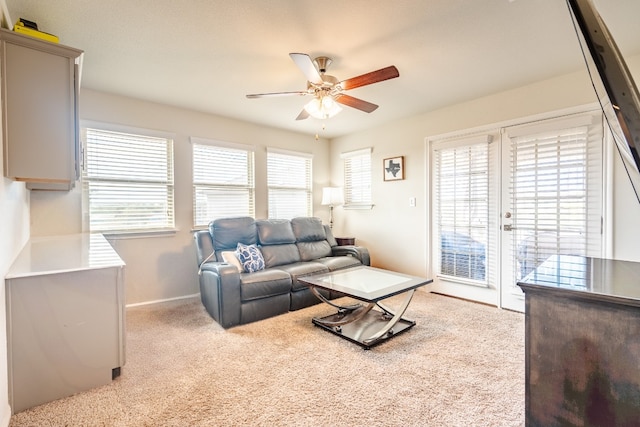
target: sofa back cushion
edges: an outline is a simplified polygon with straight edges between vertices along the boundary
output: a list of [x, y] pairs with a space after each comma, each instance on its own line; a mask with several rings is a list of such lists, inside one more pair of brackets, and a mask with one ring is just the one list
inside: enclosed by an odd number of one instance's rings
[[297, 242], [304, 242], [326, 240], [326, 236], [323, 224], [319, 218], [311, 217], [298, 217], [291, 220], [291, 226]]
[[331, 246], [327, 240], [324, 226], [319, 218], [311, 217], [299, 217], [291, 220], [292, 229], [296, 238], [296, 243], [302, 261], [306, 261], [313, 260], [324, 257], [331, 256], [332, 254]]
[[221, 254], [222, 251], [235, 251], [239, 242], [245, 245], [253, 245], [257, 244], [257, 233], [255, 221], [252, 217], [237, 217], [233, 218], [223, 218], [214, 220], [209, 225], [209, 230], [212, 237], [213, 245], [217, 255], [218, 261], [222, 261]]
[[258, 220], [256, 224], [258, 235], [259, 244], [262, 246], [280, 244], [291, 244], [296, 242], [296, 238], [289, 220], [282, 220], [275, 219], [271, 220]]
[[274, 220], [260, 220], [256, 222], [258, 234], [258, 239], [266, 267], [273, 267], [281, 265], [294, 263], [300, 261], [300, 255], [295, 244], [296, 240], [290, 221], [273, 219]]

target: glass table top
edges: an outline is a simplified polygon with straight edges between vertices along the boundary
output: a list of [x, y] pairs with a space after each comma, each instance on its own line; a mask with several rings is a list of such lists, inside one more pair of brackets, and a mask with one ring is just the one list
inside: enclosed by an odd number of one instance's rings
[[377, 301], [431, 283], [432, 280], [377, 268], [364, 266], [357, 267], [311, 276], [299, 277], [300, 281], [311, 285], [338, 292], [366, 301]]

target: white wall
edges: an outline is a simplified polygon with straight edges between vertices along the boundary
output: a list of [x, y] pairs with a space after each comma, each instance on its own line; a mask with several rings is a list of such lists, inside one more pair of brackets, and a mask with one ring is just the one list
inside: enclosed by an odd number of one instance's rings
[[[370, 211], [348, 210], [336, 208], [334, 215], [334, 230], [336, 235], [356, 236], [357, 243], [369, 248], [373, 265], [417, 275], [427, 275], [427, 234], [429, 205], [426, 199], [428, 188], [425, 162], [426, 150], [425, 138], [429, 137], [594, 103], [596, 98], [585, 71], [562, 76], [380, 126], [376, 128], [331, 140], [331, 182], [342, 183], [343, 177], [340, 153], [372, 146], [373, 181], [372, 185], [374, 208]], [[620, 171], [618, 162], [615, 174], [613, 215], [614, 243], [613, 254], [617, 259], [640, 260], [637, 242], [640, 237], [640, 204], [632, 197], [630, 183]], [[383, 181], [382, 170], [383, 158], [405, 156], [405, 181]], [[627, 61], [632, 74], [636, 68], [636, 81], [640, 80], [640, 56]], [[417, 207], [409, 207], [409, 197], [417, 197]]]
[[[327, 141], [315, 141], [313, 137], [251, 124], [216, 116], [83, 89], [81, 96], [81, 119], [169, 132], [175, 135], [176, 234], [146, 238], [115, 239], [112, 243], [126, 263], [126, 298], [128, 304], [175, 298], [199, 293], [191, 228], [192, 204], [190, 135], [256, 145], [256, 217], [267, 217], [265, 154], [268, 146], [313, 153], [315, 214], [327, 222], [328, 210], [319, 204], [322, 186], [343, 183], [340, 153], [373, 146], [373, 198], [375, 206], [372, 210], [347, 210], [338, 206], [334, 212], [334, 235], [356, 237], [357, 243], [369, 248], [373, 265], [419, 275], [427, 274], [427, 241], [428, 209], [425, 155], [427, 137], [593, 103], [595, 98], [586, 73], [580, 72], [562, 76], [383, 125], [373, 129]], [[81, 232], [81, 190], [77, 188], [70, 193], [31, 191], [31, 236]], [[634, 220], [640, 216], [640, 206], [630, 195], [630, 186], [620, 171], [616, 170], [613, 213], [614, 244], [613, 255], [619, 259], [640, 259], [634, 246], [640, 231]], [[405, 156], [405, 180], [383, 182], [382, 163], [385, 157]], [[631, 70], [640, 67], [640, 57], [629, 62]], [[417, 207], [409, 207], [409, 197], [417, 197]]]
[[[14, 182], [2, 177], [0, 181], [0, 277], [4, 279], [13, 261], [29, 238], [29, 196], [24, 183]], [[11, 414], [8, 401], [7, 347], [6, 326], [6, 299], [4, 282], [0, 289], [0, 426], [8, 426]], [[3, 150], [0, 150], [0, 164], [3, 164]]]
[[[372, 210], [346, 210], [340, 207], [334, 210], [336, 236], [356, 236], [357, 243], [369, 248], [374, 265], [419, 275], [426, 273], [428, 208], [425, 162], [425, 137], [451, 132], [592, 103], [595, 98], [585, 73], [574, 73], [408, 118], [373, 129], [328, 141], [315, 141], [312, 136], [283, 131], [206, 114], [83, 89], [81, 93], [81, 119], [169, 132], [175, 135], [176, 234], [158, 237], [114, 240], [113, 244], [126, 263], [126, 299], [129, 304], [174, 298], [198, 293], [198, 287], [191, 226], [191, 168], [189, 135], [256, 145], [256, 217], [267, 216], [266, 193], [265, 147], [276, 147], [314, 154], [314, 204], [316, 215], [328, 222], [328, 210], [319, 204], [322, 186], [342, 184], [342, 163], [340, 153], [373, 146], [373, 197], [375, 205]], [[0, 270], [3, 276], [29, 236], [68, 234], [82, 231], [80, 187], [70, 192], [27, 192], [22, 184], [3, 179], [0, 183]], [[640, 206], [632, 197], [629, 183], [619, 169], [614, 170], [614, 258], [640, 261], [638, 249]], [[0, 298], [0, 425], [7, 425], [9, 416], [7, 389], [4, 286]], [[405, 156], [405, 180], [383, 182], [382, 162], [385, 157]], [[639, 81], [640, 57], [629, 59], [630, 68]], [[409, 207], [409, 197], [417, 197], [417, 207]]]
[[[191, 144], [188, 137], [195, 136], [256, 146], [256, 218], [267, 218], [266, 179], [266, 147], [273, 147], [313, 154], [313, 180], [315, 199], [315, 215], [328, 222], [328, 209], [320, 205], [321, 187], [328, 185], [328, 142], [322, 138], [318, 141], [312, 136], [289, 132], [216, 116], [89, 90], [81, 89], [80, 120], [95, 121], [143, 129], [166, 132], [174, 135], [175, 179], [176, 233], [152, 237], [109, 239], [127, 265], [125, 272], [126, 300], [128, 304], [170, 299], [198, 293], [197, 267], [192, 232]], [[31, 191], [31, 236], [54, 235], [82, 232], [81, 189], [79, 185], [70, 193]]]

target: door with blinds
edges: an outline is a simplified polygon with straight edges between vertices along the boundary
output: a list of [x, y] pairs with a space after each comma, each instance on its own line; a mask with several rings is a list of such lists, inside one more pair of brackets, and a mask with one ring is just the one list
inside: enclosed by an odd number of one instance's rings
[[496, 220], [499, 216], [498, 204], [499, 140], [497, 131], [470, 136], [449, 138], [431, 142], [430, 157], [430, 166], [432, 185], [432, 205], [431, 250], [434, 281], [432, 291], [494, 305], [499, 302], [497, 256], [498, 225]]
[[503, 179], [501, 223], [501, 307], [524, 312], [524, 294], [516, 284], [550, 256], [556, 254], [588, 256], [602, 256], [602, 180], [603, 136], [601, 115], [597, 113], [586, 113], [573, 116], [536, 122], [531, 124], [505, 128], [502, 133], [503, 163]]

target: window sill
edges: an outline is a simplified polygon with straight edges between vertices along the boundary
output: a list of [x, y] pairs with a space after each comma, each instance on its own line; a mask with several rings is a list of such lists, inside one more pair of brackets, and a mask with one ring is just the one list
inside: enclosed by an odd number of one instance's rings
[[372, 210], [374, 206], [373, 204], [365, 204], [361, 205], [345, 205], [344, 204], [343, 209], [348, 210]]
[[148, 238], [171, 236], [175, 235], [178, 230], [174, 228], [168, 229], [150, 230], [146, 231], [142, 230], [136, 231], [107, 231], [97, 232], [104, 235], [107, 239], [112, 240], [123, 240], [127, 239]]

